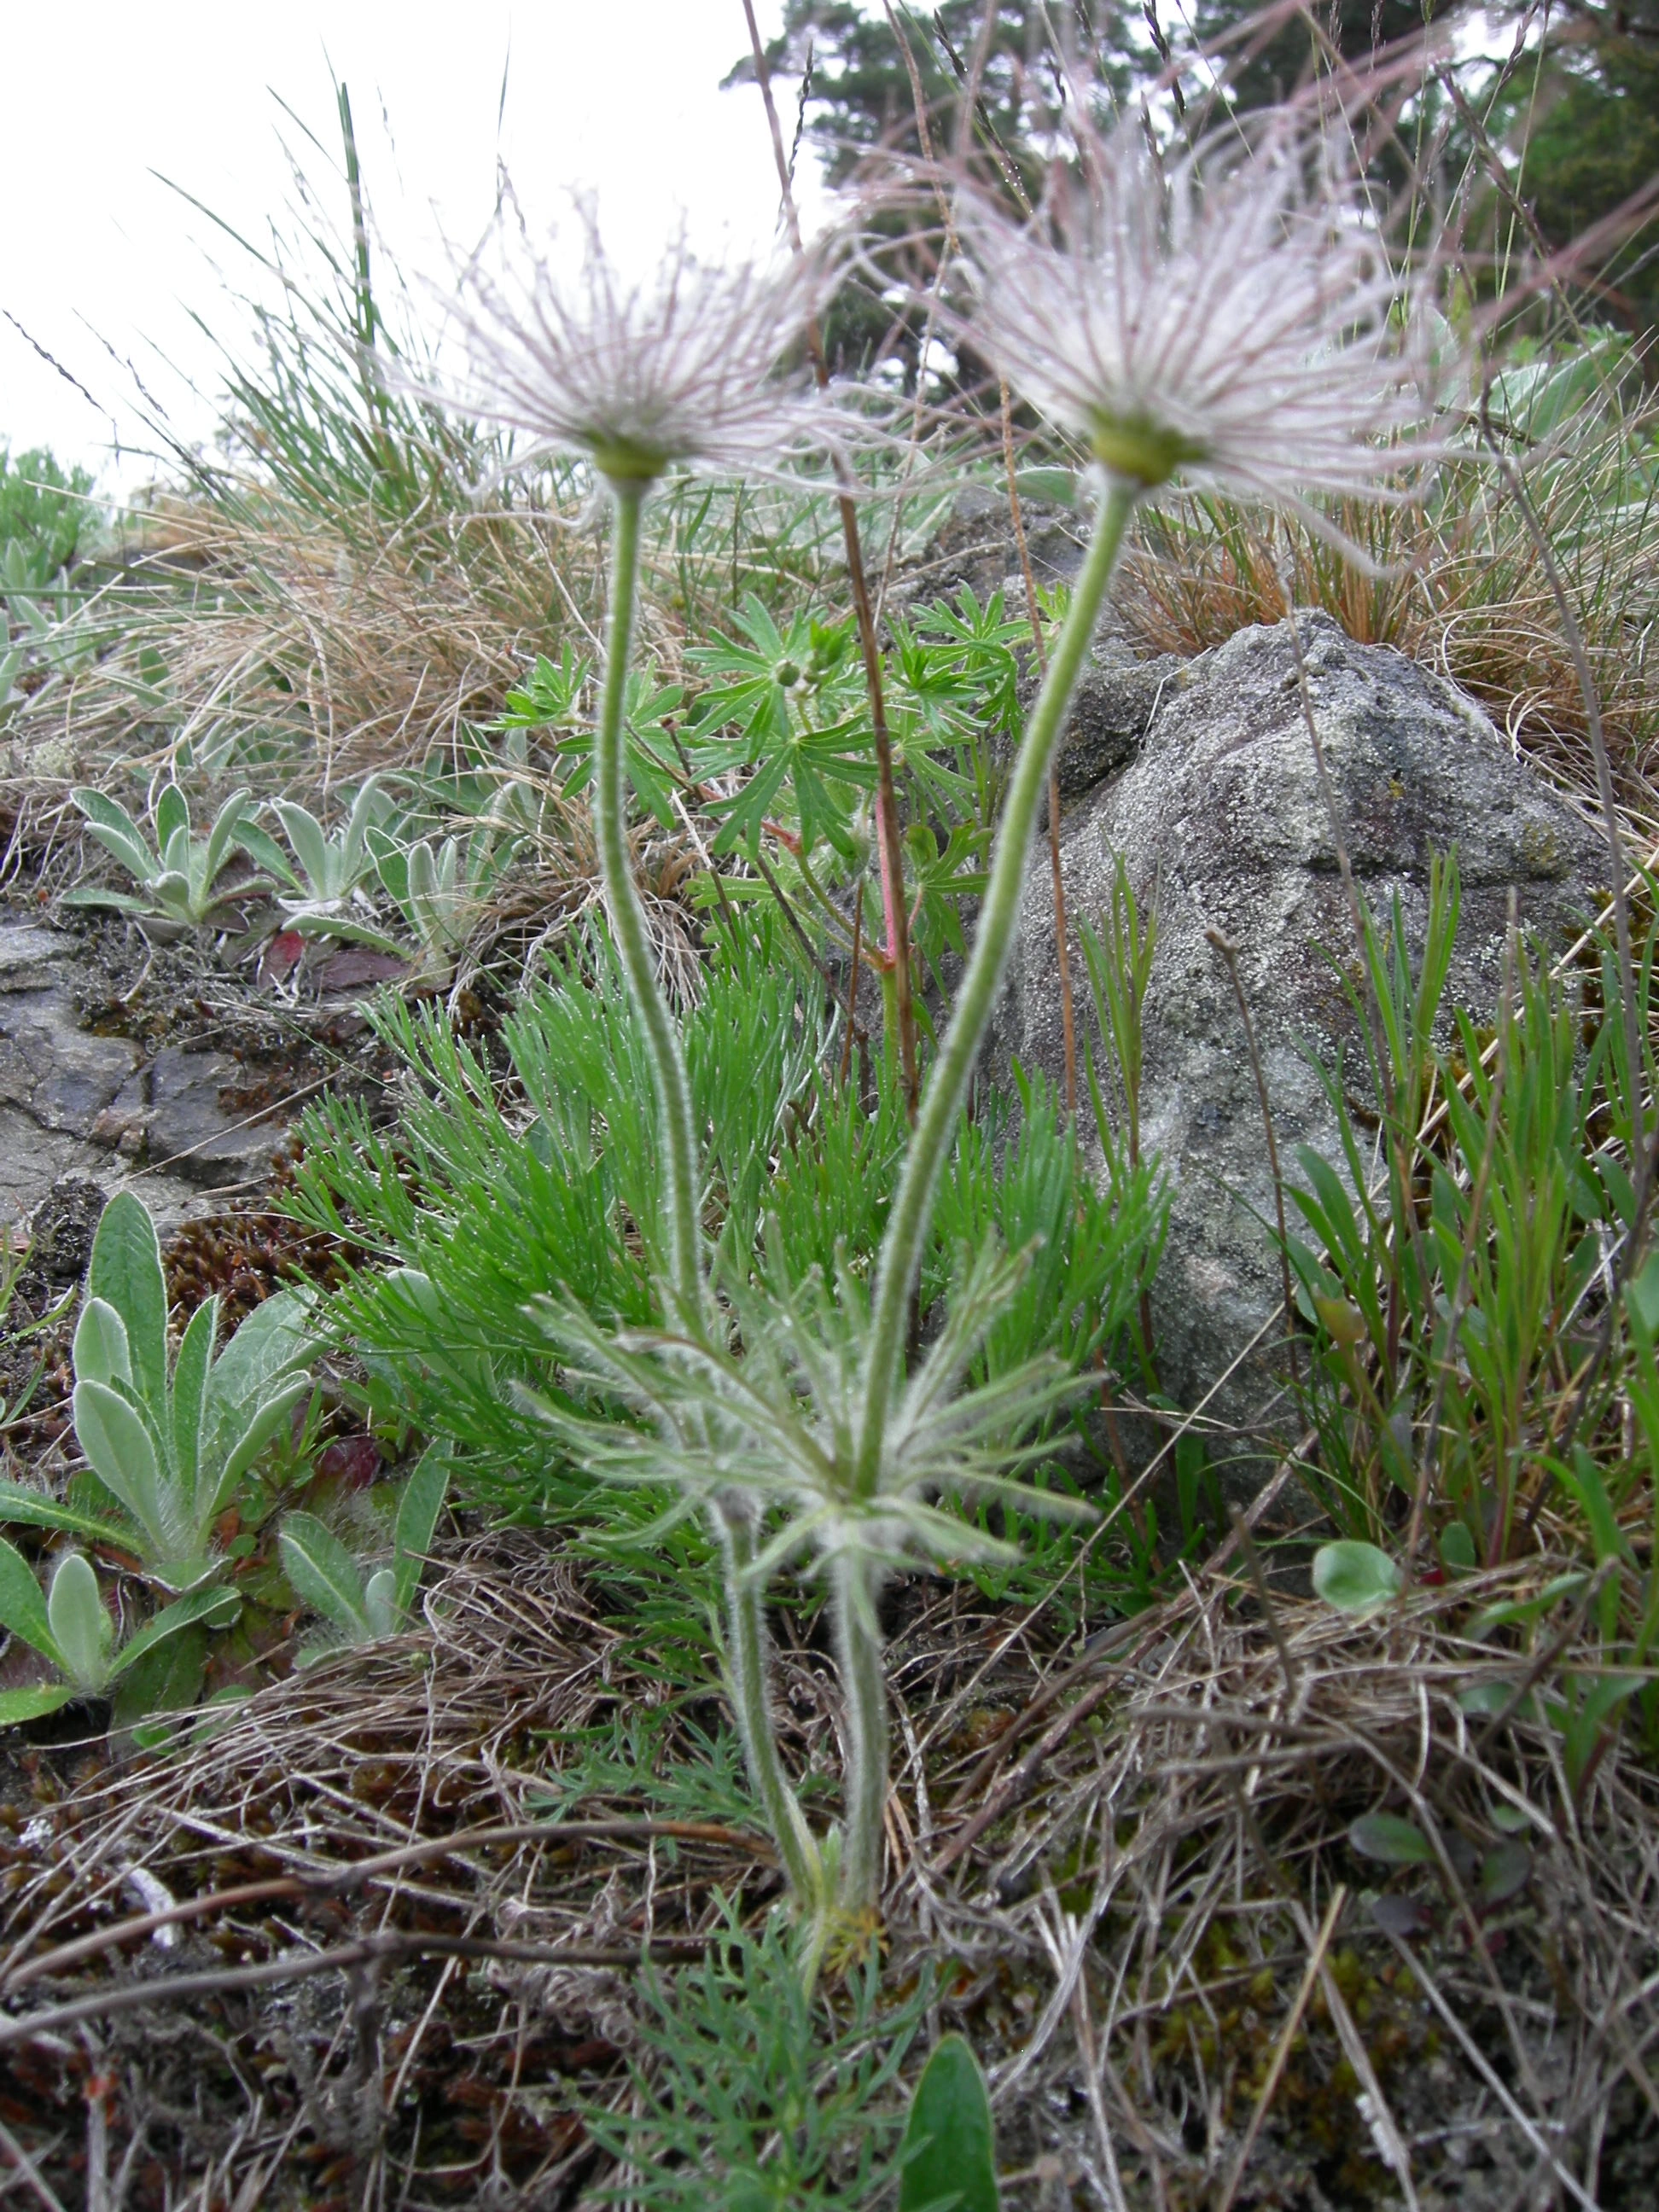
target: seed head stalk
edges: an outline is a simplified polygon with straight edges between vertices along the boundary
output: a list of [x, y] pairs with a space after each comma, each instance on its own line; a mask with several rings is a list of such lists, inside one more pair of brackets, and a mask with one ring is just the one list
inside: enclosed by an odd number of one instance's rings
[[840, 1889], [842, 1909], [851, 1918], [865, 1918], [877, 1911], [880, 1897], [884, 1819], [888, 1784], [889, 1735], [884, 1673], [876, 1613], [872, 1571], [867, 1560], [854, 1553], [836, 1558], [832, 1565], [832, 1608], [838, 1667], [845, 1699], [846, 1765]]
[[669, 1278], [681, 1328], [700, 1332], [704, 1318], [704, 1286], [701, 1249], [698, 1154], [690, 1087], [672, 1014], [659, 988], [648, 927], [635, 881], [627, 839], [624, 790], [625, 702], [636, 593], [641, 514], [646, 482], [635, 477], [611, 476], [614, 522], [611, 605], [605, 678], [594, 757], [593, 807], [606, 906], [630, 991], [643, 1024], [655, 1085], [667, 1200]]
[[770, 1651], [759, 1589], [753, 1577], [754, 1524], [742, 1511], [719, 1513], [730, 1625], [728, 1668], [749, 1769], [794, 1893], [820, 1922], [823, 1914], [823, 1870], [820, 1854], [779, 1758], [770, 1706]]
[[994, 1007], [1015, 935], [1035, 823], [1065, 714], [1103, 604], [1141, 485], [1114, 476], [1018, 758], [1006, 799], [971, 957], [943, 1048], [931, 1073], [879, 1259], [864, 1419], [857, 1460], [859, 1486], [866, 1496], [872, 1492], [907, 1338], [907, 1320], [939, 1179], [978, 1053]]
[[[706, 1334], [709, 1321], [700, 1221], [701, 1171], [690, 1091], [674, 1018], [658, 983], [648, 927], [635, 877], [627, 839], [624, 790], [625, 702], [637, 586], [641, 513], [650, 476], [610, 472], [614, 520], [611, 603], [605, 678], [595, 744], [593, 807], [606, 905], [629, 990], [643, 1026], [656, 1090], [667, 1206], [669, 1287], [677, 1327], [696, 1336]], [[714, 1516], [722, 1552], [730, 1633], [728, 1668], [749, 1768], [795, 1894], [822, 1921], [822, 1861], [779, 1757], [769, 1704], [769, 1647], [762, 1593], [752, 1574], [753, 1529], [744, 1506], [715, 1504]]]
[[[1058, 737], [1143, 484], [1114, 475], [1018, 758], [1005, 807], [972, 955], [943, 1047], [928, 1079], [895, 1206], [880, 1251], [863, 1421], [854, 1462], [856, 1487], [867, 1498], [877, 1489], [885, 1433], [902, 1372], [909, 1311], [940, 1177], [976, 1059], [997, 1000], [1017, 929], [1032, 838]], [[878, 1896], [887, 1765], [885, 1695], [873, 1598], [861, 1561], [838, 1563], [835, 1596], [836, 1624], [847, 1695], [849, 1771], [842, 1866], [842, 1904], [848, 1912], [868, 1911]]]

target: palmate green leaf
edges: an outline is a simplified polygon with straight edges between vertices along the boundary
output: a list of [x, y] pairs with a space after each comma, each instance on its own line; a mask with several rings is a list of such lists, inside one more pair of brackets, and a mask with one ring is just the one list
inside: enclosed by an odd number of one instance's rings
[[[813, 653], [812, 626], [809, 617], [798, 617], [784, 634], [756, 594], [748, 593], [737, 619], [742, 640], [720, 634], [708, 646], [692, 648], [687, 658], [709, 678], [686, 737], [695, 757], [712, 765], [733, 766], [790, 736], [791, 697], [799, 689]], [[715, 734], [735, 726], [737, 743], [723, 738], [709, 744]]]
[[708, 798], [703, 810], [724, 822], [713, 847], [717, 854], [729, 852], [741, 841], [753, 854], [760, 850], [764, 822], [769, 817], [791, 815], [807, 852], [826, 841], [847, 854], [854, 849], [849, 823], [860, 794], [875, 787], [874, 732], [856, 717], [823, 728], [794, 729], [772, 741], [740, 790], [731, 799]]
[[567, 642], [556, 664], [544, 655], [538, 655], [522, 686], [506, 694], [505, 709], [497, 726], [504, 729], [574, 728], [588, 720], [583, 705], [583, 693], [592, 672], [592, 662], [574, 653]]
[[[684, 695], [678, 686], [658, 686], [649, 672], [634, 671], [628, 677], [624, 730], [625, 765], [635, 794], [665, 829], [674, 829], [679, 819], [673, 793], [686, 781], [666, 720], [679, 711]], [[592, 729], [583, 726], [557, 741], [555, 750], [566, 763], [562, 788], [572, 795], [586, 791], [591, 784], [593, 743]]]

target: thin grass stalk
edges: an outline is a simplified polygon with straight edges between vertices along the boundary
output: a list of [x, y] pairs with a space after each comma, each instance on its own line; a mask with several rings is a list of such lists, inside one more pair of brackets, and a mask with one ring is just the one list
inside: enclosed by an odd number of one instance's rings
[[1017, 929], [1030, 843], [1051, 759], [1139, 495], [1139, 487], [1114, 477], [1012, 776], [971, 956], [945, 1042], [933, 1068], [879, 1258], [864, 1413], [854, 1475], [862, 1495], [875, 1489], [887, 1423], [908, 1335], [908, 1316], [939, 1182], [975, 1060], [995, 1005]]
[[659, 986], [648, 925], [635, 879], [626, 829], [624, 781], [625, 702], [637, 587], [640, 526], [644, 487], [637, 482], [612, 481], [614, 524], [611, 603], [605, 678], [594, 752], [593, 815], [607, 909], [629, 985], [640, 1015], [655, 1079], [667, 1203], [670, 1282], [681, 1326], [702, 1331], [704, 1291], [699, 1212], [700, 1176], [691, 1096], [674, 1019]]
[[[850, 476], [839, 453], [835, 463], [842, 489], [837, 501], [870, 708], [877, 765], [878, 855], [886, 929], [887, 971], [908, 1119], [914, 1125], [919, 1107], [920, 1079], [908, 908], [904, 893], [901, 837], [890, 737], [887, 723], [881, 662]], [[752, 1], [743, 0], [755, 69], [770, 130], [783, 209], [793, 252], [799, 257], [805, 251], [788, 162]], [[816, 313], [807, 316], [805, 336], [819, 389], [830, 386], [828, 366]]]
[[1516, 893], [1510, 890], [1495, 1048], [1496, 1067], [1487, 1108], [1487, 1133], [1471, 1196], [1469, 1217], [1448, 1314], [1445, 1343], [1439, 1360], [1426, 1439], [1422, 1454], [1405, 1550], [1404, 1570], [1407, 1578], [1414, 1575], [1431, 1487], [1437, 1468], [1446, 1395], [1453, 1374], [1475, 1247], [1482, 1232], [1486, 1200], [1500, 1136], [1513, 1024], [1513, 995], [1518, 951], [1518, 929]]
[[[1613, 1261], [1612, 1288], [1594, 1348], [1558, 1449], [1565, 1455], [1572, 1446], [1611, 1349], [1620, 1310], [1620, 1292], [1632, 1274], [1642, 1253], [1653, 1188], [1654, 1154], [1646, 1129], [1647, 1109], [1641, 1091], [1642, 1054], [1638, 1029], [1635, 974], [1625, 854], [1598, 692], [1579, 623], [1550, 543], [1516, 466], [1493, 436], [1483, 389], [1480, 421], [1481, 434], [1496, 462], [1539, 557], [1560, 622], [1580, 687], [1595, 767], [1597, 796], [1609, 856], [1622, 1036], [1632, 1115], [1631, 1145], [1633, 1196], [1630, 1231]], [[1536, 1516], [1537, 1499], [1527, 1525]]]

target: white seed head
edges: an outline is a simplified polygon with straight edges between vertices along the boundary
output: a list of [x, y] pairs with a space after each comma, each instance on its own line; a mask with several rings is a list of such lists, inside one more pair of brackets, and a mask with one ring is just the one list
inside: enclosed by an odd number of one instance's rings
[[523, 231], [498, 225], [489, 260], [476, 256], [462, 273], [453, 313], [469, 357], [469, 374], [453, 400], [479, 419], [522, 434], [534, 451], [582, 453], [611, 478], [647, 483], [677, 464], [771, 477], [825, 441], [836, 410], [817, 404], [799, 378], [780, 374], [780, 362], [799, 342], [822, 282], [823, 262], [810, 255], [769, 266], [739, 260], [715, 266], [697, 258], [681, 230], [651, 278], [628, 282], [606, 255], [591, 207], [579, 204], [584, 252], [575, 271], [555, 266]]
[[1398, 436], [1424, 416], [1419, 368], [1395, 342], [1400, 288], [1374, 228], [1342, 180], [1328, 141], [1282, 117], [1241, 157], [1237, 145], [1161, 160], [1129, 125], [1085, 148], [1085, 185], [1064, 175], [1035, 220], [1021, 225], [975, 191], [963, 193], [957, 220], [975, 279], [976, 301], [961, 331], [1024, 398], [1083, 439], [1106, 471], [1149, 492], [1176, 476], [1302, 509], [1301, 492], [1363, 493], [1419, 449]]

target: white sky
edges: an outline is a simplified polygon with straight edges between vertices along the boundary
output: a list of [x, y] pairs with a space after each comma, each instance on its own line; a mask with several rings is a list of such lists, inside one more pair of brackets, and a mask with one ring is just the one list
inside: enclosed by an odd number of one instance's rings
[[[330, 70], [348, 84], [372, 215], [407, 269], [442, 276], [441, 238], [474, 243], [493, 208], [498, 150], [532, 222], [556, 217], [570, 184], [593, 191], [610, 250], [623, 263], [648, 264], [684, 210], [694, 240], [753, 247], [770, 239], [778, 208], [775, 171], [760, 95], [751, 85], [721, 94], [719, 82], [749, 43], [739, 0], [309, 0], [253, 8], [236, 0], [58, 0], [56, 6], [11, 0], [0, 9], [0, 66], [7, 86], [0, 153], [0, 306], [84, 383], [107, 415], [91, 405], [0, 319], [0, 439], [16, 453], [40, 443], [98, 471], [106, 488], [131, 487], [149, 473], [137, 456], [112, 457], [112, 439], [141, 440], [126, 362], [134, 362], [187, 441], [205, 441], [214, 427], [215, 350], [191, 323], [191, 309], [237, 337], [213, 264], [245, 283], [250, 272], [228, 243], [156, 171], [252, 239], [284, 210], [292, 188], [281, 142], [303, 143], [275, 94], [317, 135], [327, 158], [304, 148], [319, 185], [331, 176], [340, 145]], [[782, 0], [757, 0], [763, 35], [779, 27]], [[799, 182], [813, 200], [811, 164], [803, 158]]]

